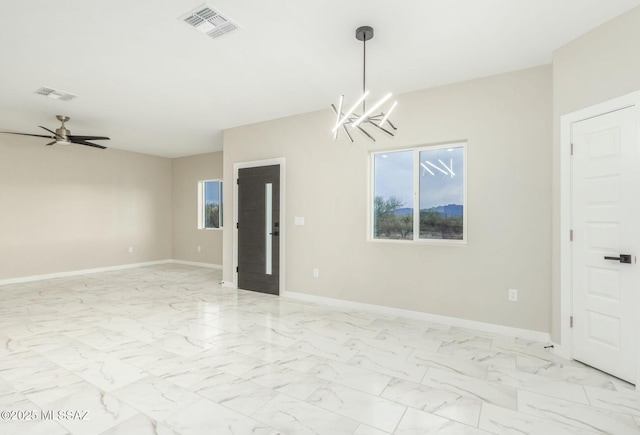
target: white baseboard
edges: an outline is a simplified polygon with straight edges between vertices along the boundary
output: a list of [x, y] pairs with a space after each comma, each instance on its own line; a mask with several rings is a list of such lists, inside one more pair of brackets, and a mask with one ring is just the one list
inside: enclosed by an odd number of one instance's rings
[[186, 265], [199, 267], [215, 269], [220, 270], [222, 269], [222, 265], [210, 263], [206, 263], [194, 262], [181, 260], [177, 260], [173, 259], [175, 260], [170, 260], [171, 263]]
[[554, 347], [551, 350], [552, 353], [560, 357], [567, 359], [572, 359], [570, 350], [568, 346], [564, 346], [556, 343], [552, 343]]
[[236, 284], [233, 282], [226, 281], [222, 281], [222, 287], [227, 288], [233, 289], [237, 289], [238, 288]]
[[135, 263], [113, 266], [98, 268], [87, 269], [63, 272], [14, 278], [0, 280], [0, 286], [4, 285], [28, 282], [44, 280], [55, 278], [74, 276], [104, 272], [127, 269], [147, 266], [171, 263], [174, 260], [160, 260], [158, 261]]
[[98, 268], [87, 269], [47, 274], [22, 277], [0, 280], [0, 286], [21, 283], [37, 281], [63, 277], [77, 276], [96, 273], [120, 270], [149, 266], [153, 265], [168, 264], [172, 263], [186, 265], [216, 269], [222, 269], [221, 265], [206, 263], [198, 263], [169, 259], [156, 261], [135, 263]]
[[425, 321], [463, 328], [494, 334], [504, 335], [519, 338], [546, 343], [550, 342], [550, 334], [543, 332], [523, 329], [453, 317], [437, 315], [421, 312], [344, 300], [317, 296], [294, 292], [285, 292], [280, 295], [287, 298], [328, 305], [336, 306], [345, 309], [352, 309], [363, 310]]

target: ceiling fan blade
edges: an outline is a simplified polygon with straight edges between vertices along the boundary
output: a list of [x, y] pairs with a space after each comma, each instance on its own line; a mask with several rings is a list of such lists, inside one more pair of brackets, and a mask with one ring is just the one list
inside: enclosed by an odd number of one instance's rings
[[110, 138], [109, 137], [99, 136], [87, 136], [71, 135], [67, 135], [67, 137], [70, 141], [81, 140], [110, 140]]
[[61, 138], [57, 133], [45, 127], [41, 126], [38, 126], [41, 128], [53, 134], [54, 136], [54, 138]]
[[1, 133], [11, 134], [28, 136], [39, 137], [54, 139], [56, 139], [56, 136], [44, 135], [29, 134], [13, 132], [8, 132], [2, 131]]
[[82, 145], [89, 146], [101, 149], [106, 149], [106, 147], [102, 146], [103, 145], [93, 144], [93, 143], [82, 140], [74, 140], [70, 139], [70, 142], [73, 143]]
[[57, 143], [57, 141], [53, 140], [55, 141], [46, 144], [45, 146], [51, 146]]

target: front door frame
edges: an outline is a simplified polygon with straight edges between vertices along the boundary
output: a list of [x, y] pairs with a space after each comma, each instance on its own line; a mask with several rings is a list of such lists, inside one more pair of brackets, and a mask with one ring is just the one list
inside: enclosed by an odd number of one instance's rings
[[[638, 91], [561, 116], [560, 121], [560, 269], [560, 340], [561, 344], [556, 346], [556, 353], [568, 359], [572, 359], [572, 335], [570, 320], [573, 313], [572, 300], [572, 247], [570, 237], [572, 226], [571, 205], [572, 197], [571, 142], [572, 124], [584, 120], [629, 107], [640, 108], [640, 91]], [[640, 321], [636, 321], [635, 327], [636, 347], [636, 390], [640, 390], [640, 382], [638, 382], [640, 373]], [[636, 110], [636, 119], [638, 127], [636, 131], [638, 144], [640, 144], [640, 110]], [[635, 312], [640, 314], [640, 294], [635, 301]], [[640, 255], [639, 250], [635, 255]]]
[[237, 226], [238, 218], [238, 184], [239, 170], [245, 168], [251, 168], [276, 165], [279, 165], [280, 175], [280, 200], [279, 211], [280, 215], [279, 258], [279, 293], [281, 297], [285, 292], [285, 236], [286, 230], [285, 207], [285, 157], [269, 159], [234, 163], [234, 179], [233, 186], [234, 190], [233, 213], [233, 273], [234, 287], [237, 288], [238, 280], [238, 273], [236, 272], [238, 264], [238, 230]]

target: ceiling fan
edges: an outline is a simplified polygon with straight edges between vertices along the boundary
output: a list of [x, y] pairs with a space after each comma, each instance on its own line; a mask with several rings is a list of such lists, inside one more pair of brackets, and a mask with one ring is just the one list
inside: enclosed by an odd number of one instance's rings
[[50, 135], [44, 135], [21, 133], [1, 131], [0, 133], [4, 133], [29, 136], [40, 137], [54, 139], [52, 142], [45, 144], [49, 146], [56, 144], [64, 145], [75, 144], [83, 145], [103, 149], [107, 147], [89, 142], [89, 140], [110, 140], [110, 137], [98, 136], [88, 136], [70, 135], [71, 131], [65, 127], [65, 122], [69, 121], [70, 117], [63, 115], [56, 115], [56, 118], [62, 123], [61, 127], [55, 130], [55, 132], [43, 126], [38, 126], [41, 128], [52, 134]]

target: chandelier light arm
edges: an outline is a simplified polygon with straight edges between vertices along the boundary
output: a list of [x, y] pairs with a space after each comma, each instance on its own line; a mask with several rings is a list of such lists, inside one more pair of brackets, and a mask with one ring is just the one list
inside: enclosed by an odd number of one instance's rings
[[343, 125], [342, 127], [351, 143], [355, 142], [354, 141], [353, 137], [352, 137], [347, 128], [346, 125]]
[[371, 141], [376, 142], [375, 138], [362, 128], [362, 127], [359, 126], [355, 127], [359, 130], [371, 140]]
[[[342, 99], [340, 102], [340, 110], [336, 109], [335, 105], [331, 103], [331, 108], [332, 108], [337, 119], [338, 119], [343, 115], [341, 110], [342, 104]], [[348, 130], [346, 125], [342, 123], [342, 128], [345, 132], [347, 136], [353, 144], [354, 140]], [[334, 133], [334, 140], [338, 139], [337, 138], [338, 133], [338, 129], [336, 129]]]
[[[338, 107], [337, 111], [333, 104], [331, 105], [336, 115], [336, 123], [338, 123], [340, 119], [340, 118], [343, 114], [343, 111], [344, 95], [341, 95], [340, 98]], [[338, 129], [335, 129], [334, 134], [334, 140], [336, 140], [338, 135]]]
[[370, 115], [373, 113], [393, 95], [389, 93], [386, 95], [375, 104], [366, 112], [365, 111], [359, 119], [351, 126], [355, 127], [359, 126], [362, 122], [367, 122]]
[[387, 119], [386, 121], [389, 125], [390, 126], [391, 126], [393, 130], [397, 130], [397, 129], [393, 123], [392, 124], [391, 120]]
[[360, 103], [365, 100], [369, 93], [369, 91], [365, 91], [363, 94], [343, 117], [343, 118], [339, 120], [333, 130], [334, 131], [335, 131], [346, 122], [349, 117], [355, 110]]
[[[341, 108], [340, 106], [340, 110], [336, 109], [335, 105], [331, 103], [331, 107], [333, 111], [336, 116], [336, 121], [337, 123], [340, 118], [341, 114]], [[334, 137], [333, 135], [334, 140], [336, 140], [338, 135], [338, 129], [336, 129], [333, 131]], [[340, 105], [341, 106], [342, 100], [341, 98]]]
[[389, 124], [395, 131], [396, 129], [393, 125], [388, 119], [391, 113], [395, 108], [397, 105], [397, 101], [394, 101], [394, 102], [389, 109], [385, 115], [380, 123], [381, 126], [385, 124], [384, 123], [388, 121], [390, 123]]
[[382, 126], [375, 123], [371, 121], [369, 123], [380, 130], [391, 136], [394, 136], [393, 132], [390, 131], [382, 127]]

